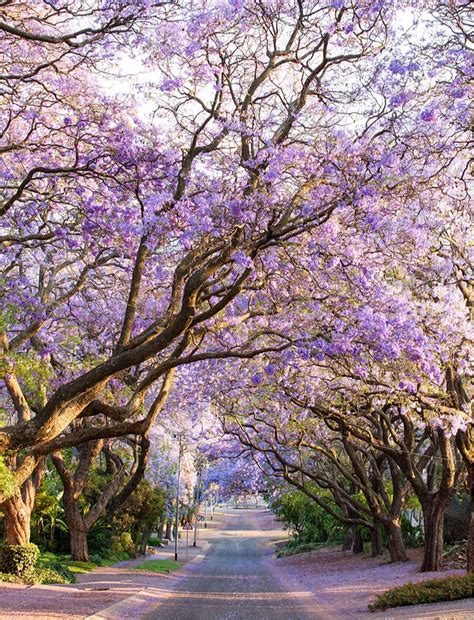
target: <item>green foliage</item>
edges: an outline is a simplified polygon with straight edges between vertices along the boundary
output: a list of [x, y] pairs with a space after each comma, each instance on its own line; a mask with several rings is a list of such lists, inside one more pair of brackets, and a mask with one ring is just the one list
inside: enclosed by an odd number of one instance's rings
[[455, 576], [439, 579], [435, 579], [424, 581], [417, 583], [409, 583], [389, 590], [377, 597], [377, 601], [369, 606], [369, 610], [374, 611], [392, 607], [457, 600], [465, 598], [470, 598], [474, 596], [474, 575], [469, 575]]
[[64, 511], [62, 505], [62, 491], [48, 493], [46, 489], [42, 488], [36, 495], [34, 509], [31, 520], [32, 536], [32, 540], [38, 544], [43, 548], [51, 550], [56, 549], [58, 541], [57, 534], [68, 532], [67, 526], [64, 519]]
[[33, 572], [32, 583], [41, 584], [67, 584], [76, 582], [75, 576], [72, 572], [62, 565], [58, 564], [59, 565], [53, 565], [49, 567], [39, 567]]
[[39, 557], [39, 548], [34, 544], [30, 543], [26, 545], [7, 545], [5, 544], [0, 547], [0, 572], [7, 573], [24, 577], [32, 572]]
[[156, 547], [160, 547], [164, 545], [163, 544], [162, 540], [157, 537], [153, 536], [154, 537], [150, 537], [148, 541], [148, 545]]
[[423, 529], [421, 525], [413, 525], [410, 521], [406, 516], [402, 514], [401, 521], [401, 526], [403, 539], [405, 543], [408, 547], [414, 548], [423, 546], [424, 542], [424, 536]]
[[[139, 547], [143, 541], [143, 537], [146, 532], [150, 532], [157, 527], [165, 512], [166, 504], [166, 493], [159, 487], [154, 487], [145, 479], [139, 483], [136, 489], [125, 502], [113, 519], [112, 526], [116, 534], [130, 533], [135, 547]], [[129, 548], [125, 547], [123, 550], [130, 552]]]
[[291, 530], [296, 541], [299, 544], [319, 542], [342, 542], [344, 532], [344, 528], [341, 523], [305, 494], [297, 490], [291, 490], [281, 495], [272, 503], [272, 507], [275, 512], [282, 520], [286, 528]]
[[135, 544], [129, 532], [122, 532], [121, 534], [117, 535], [112, 538], [112, 544], [111, 549], [113, 555], [124, 553], [128, 555], [128, 557], [133, 556], [135, 552]]
[[56, 566], [54, 567], [39, 567], [34, 569], [30, 572], [20, 577], [20, 576], [9, 573], [0, 573], [0, 582], [16, 583], [20, 583], [32, 585], [41, 584], [67, 584], [76, 582], [75, 576], [62, 566]]
[[121, 555], [113, 555], [107, 558], [102, 558], [94, 555], [91, 559], [97, 567], [110, 567], [114, 565], [118, 562], [131, 559], [126, 553]]
[[277, 557], [285, 557], [302, 553], [318, 550], [332, 545], [324, 542], [318, 543], [320, 542], [298, 543], [295, 541], [290, 541], [279, 549], [277, 552]]
[[0, 582], [13, 583], [23, 583], [22, 579], [17, 575], [12, 575], [14, 574], [0, 572]]
[[69, 535], [67, 526], [65, 522], [63, 504], [62, 506], [63, 489], [61, 481], [55, 468], [49, 463], [47, 470], [41, 485], [36, 493], [35, 502], [31, 517], [31, 540], [39, 546], [42, 551], [61, 552], [67, 552], [69, 545]]
[[5, 465], [3, 457], [0, 456], [0, 487], [2, 491], [6, 498], [12, 497], [16, 489], [16, 484], [14, 475], [10, 469], [7, 465]]
[[112, 544], [113, 530], [110, 524], [106, 521], [105, 517], [102, 517], [97, 520], [88, 533], [88, 545], [90, 553], [102, 557], [108, 557], [110, 553]]
[[76, 574], [84, 574], [89, 572], [100, 566], [111, 566], [118, 561], [129, 558], [128, 554], [123, 557], [113, 557], [105, 559], [97, 555], [91, 556], [91, 560], [88, 562], [72, 560], [69, 555], [57, 554], [50, 552], [42, 552], [37, 564], [38, 568], [43, 568], [52, 569], [63, 575], [64, 578], [70, 579], [69, 583], [74, 583]]
[[29, 352], [13, 353], [9, 353], [10, 363], [14, 363], [15, 373], [21, 379], [22, 387], [30, 393], [36, 395], [40, 386], [45, 384], [53, 375], [50, 365], [43, 360], [34, 352]]
[[181, 567], [183, 563], [172, 560], [148, 560], [143, 562], [135, 568], [138, 570], [144, 570], [161, 573], [167, 574]]

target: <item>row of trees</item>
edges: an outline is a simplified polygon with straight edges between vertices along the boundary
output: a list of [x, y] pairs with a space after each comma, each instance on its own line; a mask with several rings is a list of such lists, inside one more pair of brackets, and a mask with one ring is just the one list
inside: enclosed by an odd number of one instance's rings
[[[353, 488], [363, 488], [371, 514], [354, 503], [347, 518], [372, 526], [381, 523], [392, 533], [394, 558], [402, 553], [396, 540], [398, 508], [407, 482], [423, 503], [430, 542], [423, 568], [437, 567], [440, 547], [435, 541], [445, 499], [461, 475], [460, 454], [474, 485], [472, 429], [465, 390], [469, 311], [472, 307], [466, 229], [467, 36], [465, 26], [467, 5], [416, 1], [396, 3], [302, 1], [177, 2], [77, 1], [27, 3], [17, 0], [0, 6], [2, 56], [0, 233], [1, 261], [2, 484], [0, 490], [6, 541], [23, 545], [29, 538], [30, 515], [47, 457], [51, 457], [63, 483], [65, 512], [77, 556], [84, 555], [87, 530], [108, 510], [117, 509], [144, 475], [150, 432], [158, 417], [188, 407], [190, 418], [227, 393], [235, 397], [221, 403], [227, 431], [238, 434], [248, 448], [264, 454], [267, 467], [300, 485], [334, 467]], [[79, 498], [98, 458], [103, 458], [111, 482], [85, 514]], [[380, 497], [380, 481], [390, 475], [395, 493]], [[141, 73], [123, 80], [110, 79], [138, 65]], [[353, 496], [343, 481], [335, 494]], [[225, 360], [244, 360], [237, 373]], [[335, 451], [317, 447], [327, 437]], [[279, 403], [277, 411], [267, 405], [268, 397]], [[423, 430], [429, 412], [435, 422]], [[266, 354], [266, 363], [250, 361]]]

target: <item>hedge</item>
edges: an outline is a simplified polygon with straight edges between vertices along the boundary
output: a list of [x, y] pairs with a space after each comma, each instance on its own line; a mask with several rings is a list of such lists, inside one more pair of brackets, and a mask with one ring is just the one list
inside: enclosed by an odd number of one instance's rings
[[369, 605], [369, 610], [374, 611], [381, 610], [392, 607], [451, 601], [466, 598], [470, 598], [474, 596], [474, 574], [433, 579], [414, 583], [411, 582], [404, 585], [389, 590], [378, 596], [376, 602]]
[[0, 546], [0, 572], [15, 575], [22, 577], [32, 572], [39, 557], [39, 548], [35, 545], [30, 543], [26, 545], [9, 545], [5, 544]]

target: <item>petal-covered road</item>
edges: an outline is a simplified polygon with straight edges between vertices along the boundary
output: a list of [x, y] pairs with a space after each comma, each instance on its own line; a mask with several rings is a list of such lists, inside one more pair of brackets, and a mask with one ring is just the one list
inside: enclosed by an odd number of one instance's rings
[[269, 535], [260, 529], [262, 514], [243, 510], [229, 511], [226, 528], [214, 539], [213, 546], [205, 560], [187, 567], [185, 576], [168, 592], [163, 594], [163, 599], [153, 611], [144, 617], [149, 620], [289, 620], [321, 619], [315, 600], [311, 593], [303, 591], [290, 579], [286, 582], [276, 576], [266, 560], [270, 551], [266, 544]]

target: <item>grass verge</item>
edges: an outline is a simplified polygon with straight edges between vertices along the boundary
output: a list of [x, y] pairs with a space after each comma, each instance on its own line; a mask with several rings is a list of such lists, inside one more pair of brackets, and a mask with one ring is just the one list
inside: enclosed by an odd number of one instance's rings
[[442, 602], [450, 601], [474, 597], [474, 575], [451, 576], [451, 577], [433, 579], [415, 583], [409, 583], [389, 590], [378, 596], [375, 603], [369, 605], [369, 610], [374, 611], [381, 610], [393, 607]]
[[146, 560], [139, 565], [134, 568], [140, 570], [145, 570], [158, 573], [167, 574], [181, 567], [183, 563], [172, 560]]

